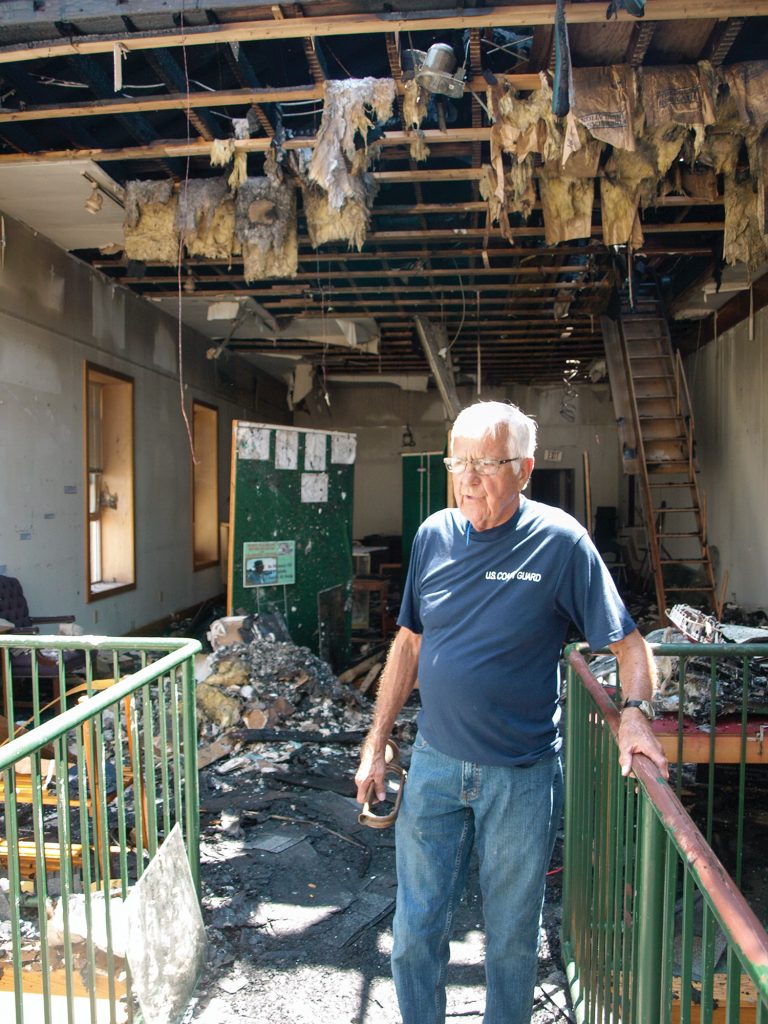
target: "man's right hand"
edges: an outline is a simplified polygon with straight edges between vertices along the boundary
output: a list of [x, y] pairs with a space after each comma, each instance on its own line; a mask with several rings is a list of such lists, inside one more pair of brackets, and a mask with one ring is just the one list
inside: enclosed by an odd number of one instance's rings
[[359, 803], [364, 804], [368, 798], [371, 782], [375, 783], [375, 793], [378, 801], [384, 801], [386, 794], [384, 781], [386, 766], [385, 754], [386, 744], [379, 749], [367, 739], [362, 748], [360, 764], [355, 777], [355, 782], [357, 786], [357, 794], [356, 798]]
[[421, 636], [404, 627], [400, 627], [390, 648], [385, 665], [380, 677], [379, 689], [373, 723], [367, 737], [362, 746], [360, 765], [355, 776], [358, 803], [365, 804], [371, 783], [375, 783], [375, 792], [378, 802], [386, 799], [386, 791], [384, 781], [386, 769], [386, 751], [387, 741], [399, 712], [415, 686], [421, 641]]

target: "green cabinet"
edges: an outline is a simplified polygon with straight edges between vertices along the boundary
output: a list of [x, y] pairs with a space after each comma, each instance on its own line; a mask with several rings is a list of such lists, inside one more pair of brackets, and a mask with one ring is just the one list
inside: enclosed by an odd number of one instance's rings
[[443, 462], [444, 452], [402, 453], [402, 570], [404, 579], [407, 571], [413, 540], [420, 525], [431, 513], [447, 507], [447, 479], [448, 475]]

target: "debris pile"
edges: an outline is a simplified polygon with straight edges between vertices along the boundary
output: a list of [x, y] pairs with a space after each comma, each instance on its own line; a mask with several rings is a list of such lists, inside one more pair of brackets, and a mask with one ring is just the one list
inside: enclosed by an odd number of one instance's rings
[[[354, 689], [341, 687], [330, 667], [307, 648], [297, 646], [289, 642], [256, 637], [249, 643], [234, 644], [217, 649], [210, 657], [212, 673], [199, 684], [197, 690], [199, 706], [211, 725], [233, 725], [240, 717], [251, 728], [273, 727], [290, 719], [293, 727], [334, 730], [359, 725], [359, 697]], [[236, 716], [232, 721], [218, 722], [209, 703], [211, 691], [218, 691], [235, 705]]]
[[200, 742], [199, 763], [201, 767], [248, 744], [269, 743], [259, 760], [278, 761], [289, 752], [281, 743], [321, 742], [341, 737], [340, 742], [359, 742], [367, 726], [370, 714], [370, 702], [362, 695], [375, 677], [371, 668], [380, 668], [380, 658], [375, 656], [362, 665], [366, 675], [358, 680], [358, 689], [350, 685], [358, 672], [346, 673], [338, 680], [328, 664], [308, 649], [291, 643], [281, 622], [255, 616], [220, 619], [214, 622], [208, 635], [214, 650], [207, 660], [197, 686], [198, 729]]
[[[726, 623], [689, 606], [680, 604], [667, 611], [667, 615], [674, 626], [652, 631], [645, 636], [649, 644], [713, 644], [731, 647], [733, 656], [716, 658], [713, 662], [708, 655], [693, 655], [685, 659], [685, 671], [682, 693], [683, 714], [700, 725], [711, 721], [713, 692], [716, 716], [741, 713], [743, 705], [749, 713], [768, 713], [768, 621], [762, 611], [753, 617], [757, 625]], [[661, 653], [655, 655], [658, 677], [653, 703], [657, 714], [678, 713], [681, 698], [680, 675], [680, 658]], [[589, 666], [593, 674], [607, 687], [616, 687], [616, 661], [612, 655], [597, 657]], [[739, 644], [766, 643], [765, 654], [744, 659], [739, 651]]]

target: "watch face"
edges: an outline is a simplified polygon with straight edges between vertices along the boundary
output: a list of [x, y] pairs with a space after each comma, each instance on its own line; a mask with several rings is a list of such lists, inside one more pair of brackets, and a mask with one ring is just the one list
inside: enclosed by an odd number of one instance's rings
[[655, 716], [653, 706], [651, 702], [647, 700], [627, 700], [623, 706], [625, 708], [630, 707], [634, 707], [640, 710], [643, 715], [651, 721]]

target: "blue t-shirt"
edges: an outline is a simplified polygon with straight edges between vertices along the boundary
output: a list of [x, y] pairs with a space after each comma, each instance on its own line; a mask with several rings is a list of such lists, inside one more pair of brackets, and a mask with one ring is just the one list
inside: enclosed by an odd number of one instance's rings
[[623, 638], [635, 628], [609, 573], [583, 526], [563, 511], [522, 497], [520, 508], [508, 522], [478, 533], [456, 509], [445, 509], [430, 516], [420, 527], [414, 542], [398, 623], [422, 636], [418, 674], [422, 705], [417, 724], [425, 739], [438, 750], [463, 761], [496, 765], [530, 764], [549, 751], [559, 749], [559, 659], [570, 620], [595, 649]]

